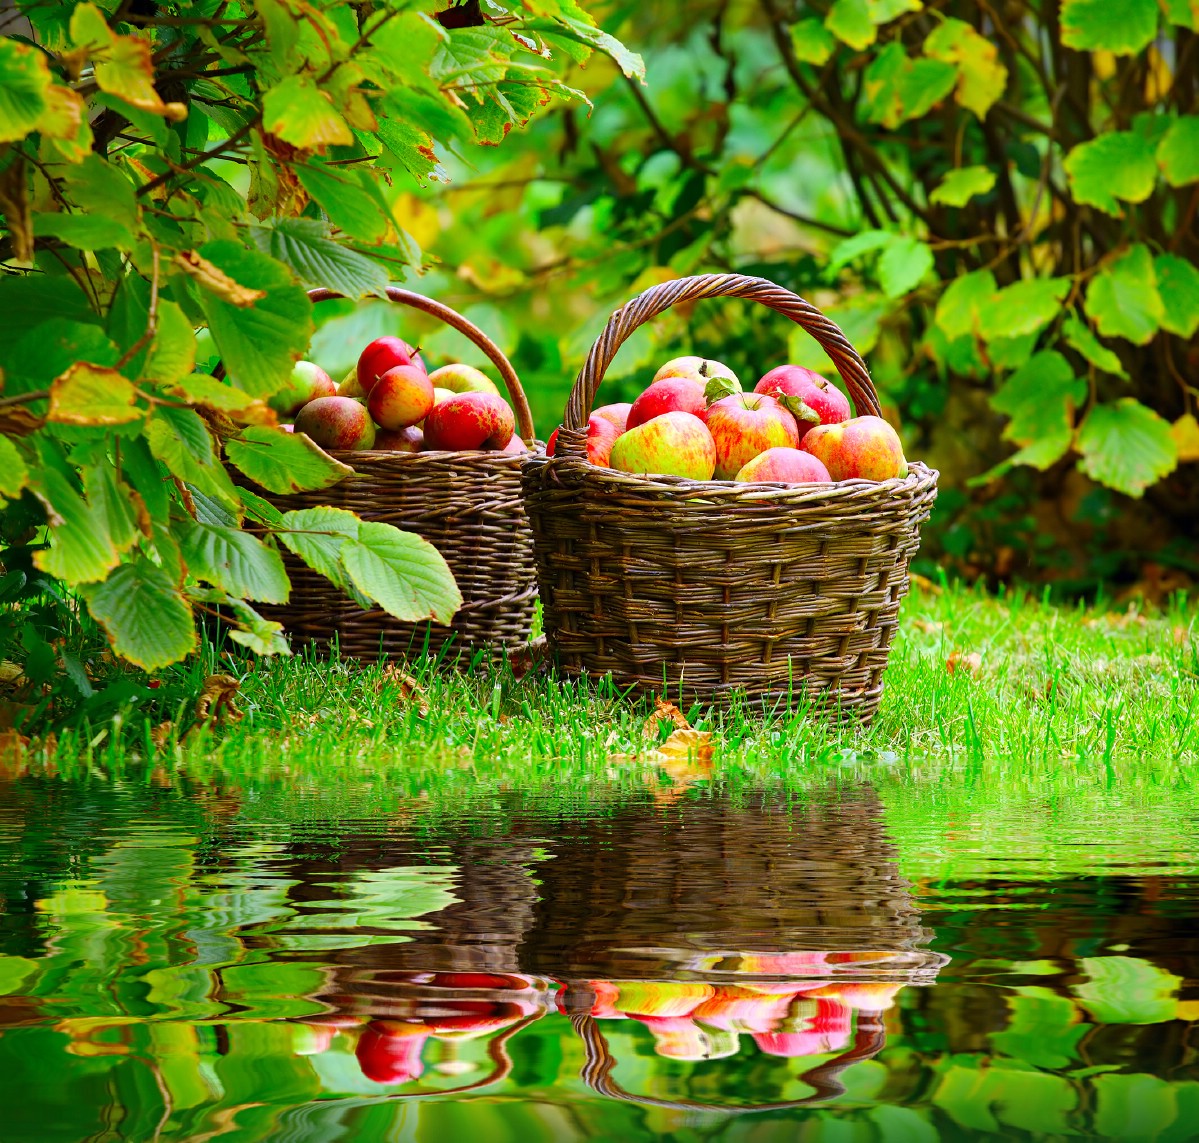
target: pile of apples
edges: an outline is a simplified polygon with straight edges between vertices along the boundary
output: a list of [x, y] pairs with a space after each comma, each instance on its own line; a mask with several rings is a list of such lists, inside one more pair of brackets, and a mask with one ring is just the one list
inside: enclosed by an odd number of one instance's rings
[[288, 387], [270, 398], [269, 405], [282, 417], [295, 419], [284, 427], [305, 434], [323, 449], [394, 451], [400, 452], [481, 450], [517, 454], [529, 451], [516, 433], [514, 413], [487, 374], [467, 364], [448, 364], [428, 373], [419, 351], [400, 338], [388, 336], [373, 340], [362, 352], [356, 365], [338, 385], [321, 367], [306, 360], [294, 365]]
[[[852, 417], [848, 399], [823, 377], [804, 367], [787, 363], [770, 369], [757, 383], [752, 393], [745, 393], [733, 372], [721, 362], [685, 355], [666, 362], [635, 402], [601, 406], [588, 419], [587, 456], [590, 463], [629, 473], [754, 482], [808, 483], [860, 479], [880, 481], [907, 474], [907, 465], [898, 435], [884, 419], [874, 416]], [[547, 455], [555, 455], [557, 430], [548, 443]]]

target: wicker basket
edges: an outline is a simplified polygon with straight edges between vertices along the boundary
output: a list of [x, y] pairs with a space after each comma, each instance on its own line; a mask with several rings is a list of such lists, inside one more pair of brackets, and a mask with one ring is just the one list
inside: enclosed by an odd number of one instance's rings
[[937, 473], [915, 462], [904, 479], [796, 485], [725, 482], [627, 474], [587, 463], [585, 427], [600, 383], [617, 350], [636, 328], [675, 304], [722, 296], [752, 299], [792, 319], [815, 338], [835, 363], [860, 415], [880, 413], [866, 366], [835, 324], [808, 302], [768, 280], [737, 275], [702, 275], [653, 286], [616, 311], [593, 346], [569, 398], [554, 458], [527, 459], [524, 471], [526, 505], [532, 525], [546, 634], [565, 672], [609, 675], [634, 693], [662, 692], [727, 708], [737, 696], [768, 705], [807, 703], [868, 722], [877, 708], [900, 601], [908, 589], [908, 566], [935, 498]]
[[[521, 456], [490, 452], [448, 452], [335, 451], [331, 455], [354, 468], [354, 473], [330, 488], [287, 495], [270, 494], [240, 476], [236, 477], [284, 511], [327, 505], [356, 512], [363, 520], [382, 521], [424, 537], [440, 551], [455, 575], [464, 602], [449, 626], [430, 622], [404, 623], [380, 610], [361, 610], [327, 580], [290, 553], [283, 554], [292, 585], [291, 602], [285, 606], [260, 608], [266, 616], [281, 623], [294, 641], [321, 644], [337, 639], [342, 655], [363, 659], [486, 647], [498, 652], [528, 641], [537, 594], [531, 535], [521, 496]], [[406, 290], [388, 287], [388, 299], [434, 316], [466, 336], [487, 355], [501, 376], [513, 407], [519, 435], [534, 448], [534, 431], [528, 403], [516, 373], [505, 355], [478, 327], [446, 305]], [[315, 302], [343, 297], [329, 289], [312, 289], [308, 295]]]

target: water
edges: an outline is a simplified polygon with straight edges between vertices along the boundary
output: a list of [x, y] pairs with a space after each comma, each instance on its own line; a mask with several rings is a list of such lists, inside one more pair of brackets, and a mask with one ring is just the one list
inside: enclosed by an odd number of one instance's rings
[[1119, 1139], [1176, 1143], [1199, 1138], [1199, 803], [1186, 788], [1080, 789], [848, 780], [811, 789], [767, 782], [604, 790], [590, 809], [576, 798], [497, 792], [449, 806], [433, 797], [392, 797], [366, 780], [337, 794], [291, 780], [114, 782], [27, 776], [0, 788], [0, 1143], [77, 1141], [574, 1140], [878, 1141]]

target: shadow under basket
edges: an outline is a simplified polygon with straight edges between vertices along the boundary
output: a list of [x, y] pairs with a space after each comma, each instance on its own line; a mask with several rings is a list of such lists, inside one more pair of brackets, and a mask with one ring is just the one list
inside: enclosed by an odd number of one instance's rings
[[936, 496], [937, 472], [913, 462], [904, 478], [804, 484], [744, 483], [629, 474], [590, 464], [585, 458], [585, 428], [600, 382], [620, 346], [635, 329], [673, 304], [723, 296], [752, 299], [795, 321], [818, 341], [837, 367], [860, 415], [880, 414], [878, 400], [865, 365], [838, 327], [805, 300], [767, 280], [737, 275], [702, 275], [653, 286], [615, 312], [593, 347], [569, 398], [555, 457], [527, 460], [524, 472], [526, 504], [532, 527], [546, 634], [564, 672], [611, 677], [618, 688], [726, 709], [740, 702], [766, 708], [811, 706], [842, 719], [867, 723], [877, 710], [900, 602], [909, 587], [908, 568]]
[[[362, 610], [332, 584], [289, 552], [282, 552], [293, 590], [288, 605], [260, 607], [264, 616], [281, 623], [295, 644], [311, 643], [322, 649], [335, 641], [342, 655], [364, 660], [429, 653], [451, 659], [483, 648], [497, 654], [524, 644], [529, 638], [537, 596], [531, 534], [521, 496], [521, 456], [494, 452], [448, 452], [334, 451], [329, 454], [353, 468], [354, 473], [329, 488], [286, 495], [267, 492], [236, 471], [233, 478], [275, 505], [281, 511], [327, 506], [353, 511], [365, 520], [385, 522], [423, 537], [439, 550], [456, 578], [464, 602], [449, 626], [433, 622], [405, 623], [380, 610]], [[519, 380], [504, 354], [474, 325], [447, 306], [394, 286], [388, 290], [389, 299], [440, 318], [480, 347], [496, 367], [509, 393], [521, 438], [534, 448], [531, 416]], [[341, 296], [331, 290], [310, 290], [314, 302]]]

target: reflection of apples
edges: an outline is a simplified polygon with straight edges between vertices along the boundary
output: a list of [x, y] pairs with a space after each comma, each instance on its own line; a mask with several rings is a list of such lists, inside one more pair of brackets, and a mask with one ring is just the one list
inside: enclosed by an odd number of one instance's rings
[[314, 363], [302, 360], [295, 363], [292, 369], [287, 387], [268, 398], [268, 406], [281, 416], [292, 416], [308, 403], [316, 398], [337, 395], [337, 387], [327, 373]]
[[863, 479], [878, 481], [907, 475], [907, 465], [898, 434], [884, 419], [874, 416], [863, 416], [837, 424], [813, 426], [804, 437], [800, 447], [823, 462], [833, 480]]
[[831, 478], [822, 462], [812, 455], [797, 448], [785, 447], [775, 447], [766, 450], [748, 461], [736, 474], [733, 479], [742, 482], [771, 482], [794, 483], [828, 482]]
[[620, 981], [619, 986], [619, 995], [613, 1006], [628, 1015], [664, 1017], [687, 1016], [702, 1002], [712, 997], [716, 990], [709, 984], [686, 982], [664, 982]]
[[420, 1077], [424, 1071], [420, 1053], [431, 1031], [423, 1025], [391, 1020], [377, 1020], [371, 1022], [362, 1033], [357, 1044], [355, 1054], [364, 1076], [379, 1083], [405, 1083]]
[[365, 406], [357, 400], [341, 396], [317, 398], [303, 407], [295, 417], [295, 431], [304, 433], [321, 448], [337, 450], [370, 450], [375, 443], [376, 428]]
[[619, 432], [623, 433], [628, 427], [628, 417], [632, 407], [631, 403], [616, 403], [603, 406], [595, 410], [592, 415], [601, 417], [615, 425]]
[[767, 994], [731, 986], [724, 986], [711, 998], [703, 1002], [692, 1011], [691, 1018], [700, 1024], [731, 1031], [768, 1032], [785, 1016], [792, 998], [789, 993]]
[[633, 402], [626, 419], [626, 429], [632, 429], [666, 413], [673, 412], [686, 412], [694, 415], [703, 421], [707, 414], [707, 403], [702, 386], [691, 380], [682, 378], [667, 378], [653, 383]]
[[753, 458], [768, 449], [776, 447], [794, 447], [798, 441], [798, 432], [794, 418], [770, 396], [738, 393], [718, 400], [708, 410], [707, 425], [716, 446], [715, 477], [722, 480], [732, 479]]
[[462, 364], [450, 364], [441, 367], [429, 374], [429, 380], [436, 387], [445, 388], [457, 394], [470, 391], [485, 392], [501, 395], [497, 387], [486, 374], [473, 366]]
[[893, 1007], [897, 994], [902, 990], [903, 984], [896, 984], [865, 982], [848, 982], [834, 985], [826, 985], [810, 993], [812, 997], [837, 1000], [853, 1009], [871, 1012], [881, 1012]]
[[515, 430], [514, 414], [504, 399], [494, 394], [473, 392], [456, 395], [433, 407], [425, 418], [424, 425], [426, 450], [469, 450], [488, 449], [501, 450], [510, 442]]
[[668, 412], [634, 428], [619, 436], [611, 449], [609, 464], [613, 469], [631, 473], [672, 475], [699, 480], [711, 479], [716, 461], [716, 449], [711, 435], [700, 419], [687, 412]]
[[414, 425], [395, 430], [381, 429], [377, 431], [374, 446], [374, 450], [414, 453], [421, 451], [423, 445], [424, 435], [422, 429]]
[[847, 397], [826, 379], [813, 371], [797, 365], [787, 364], [772, 369], [761, 378], [755, 387], [755, 392], [773, 395], [796, 416], [801, 439], [814, 423], [828, 424], [844, 422], [851, 417], [851, 408]]
[[662, 1057], [690, 1061], [721, 1058], [737, 1054], [739, 1045], [737, 1033], [716, 1029], [700, 1029], [689, 1017], [635, 1016], [633, 1018], [649, 1027], [654, 1037], [656, 1054]]
[[[621, 434], [613, 422], [594, 413], [589, 417], [588, 424], [586, 447], [587, 458], [590, 463], [605, 467], [609, 466], [611, 450], [616, 440]], [[559, 430], [555, 429], [547, 443], [546, 456], [555, 456], [556, 444]]]
[[368, 394], [380, 376], [391, 369], [401, 366], [413, 366], [423, 372], [427, 371], [418, 351], [398, 337], [386, 336], [377, 339], [368, 344], [360, 356], [356, 368], [357, 380], [364, 394]]
[[756, 1033], [753, 1037], [760, 1050], [771, 1055], [798, 1057], [839, 1051], [848, 1045], [851, 1034], [852, 1009], [836, 1000], [821, 999], [813, 1001], [801, 1001], [795, 1006], [802, 1014], [781, 1021], [778, 1029], [769, 1033]]
[[433, 387], [427, 375], [413, 366], [398, 366], [380, 376], [369, 392], [367, 400], [371, 416], [381, 428], [395, 430], [414, 425], [423, 420], [434, 405]]

